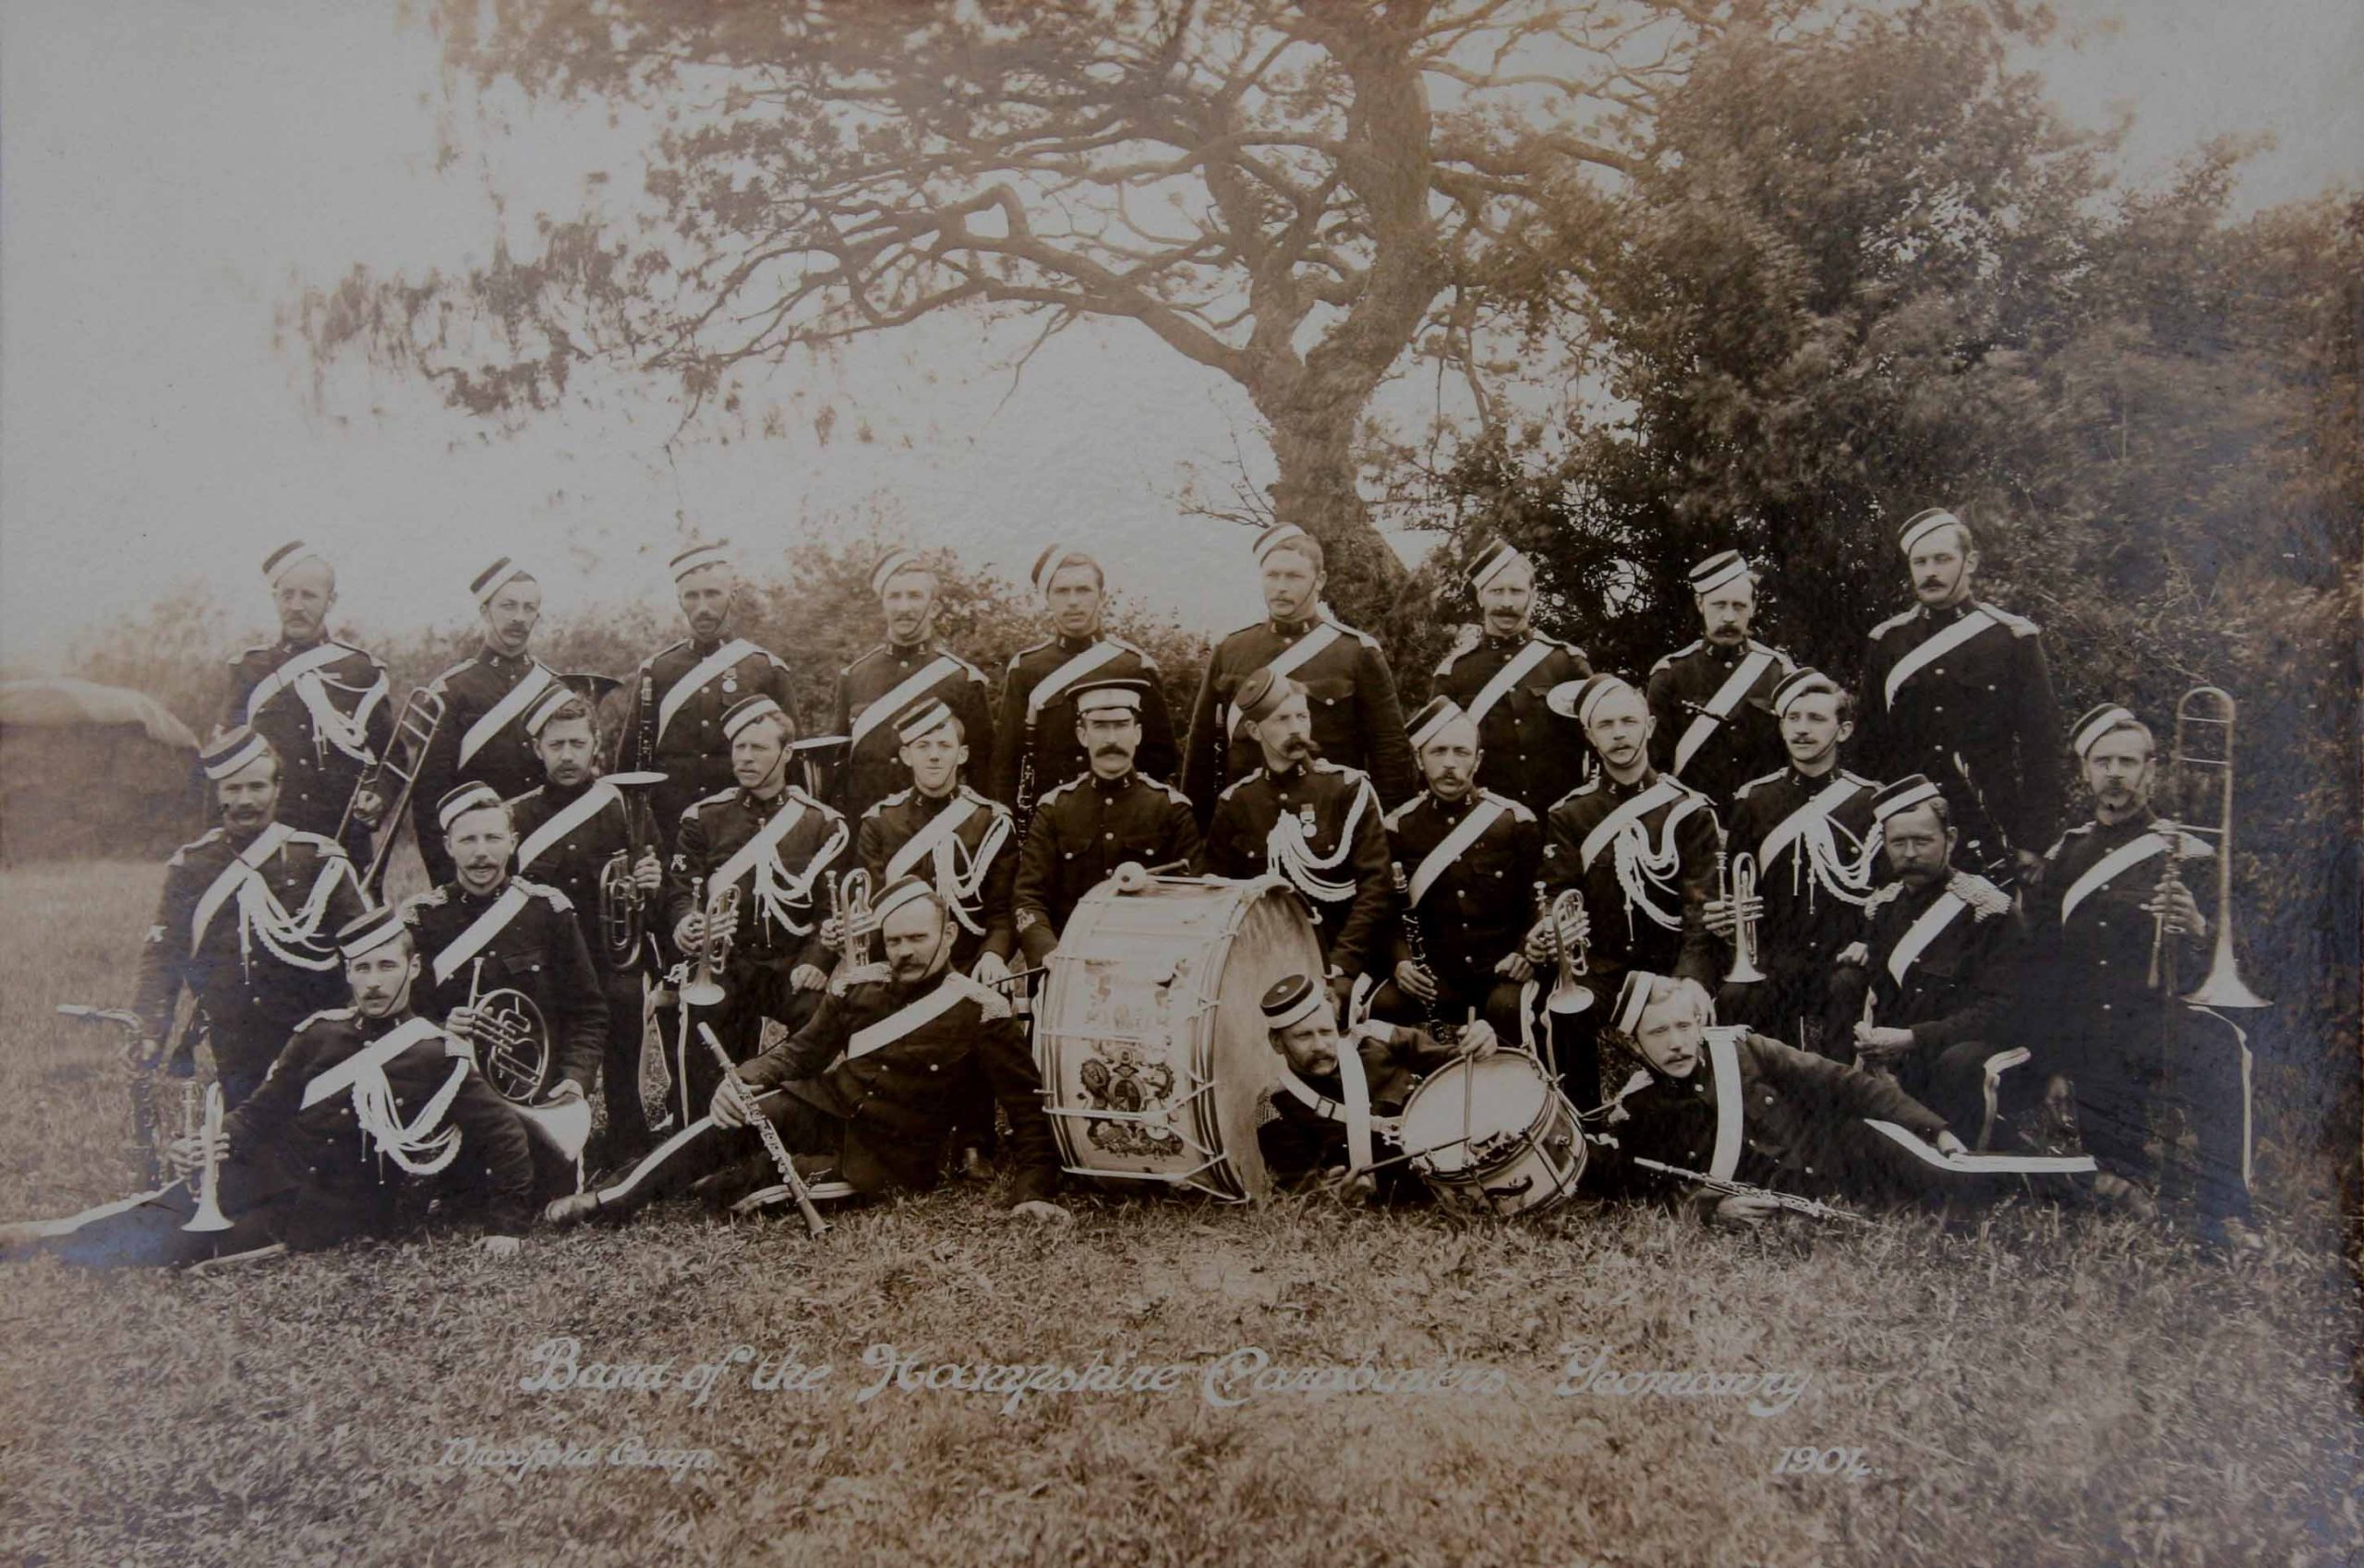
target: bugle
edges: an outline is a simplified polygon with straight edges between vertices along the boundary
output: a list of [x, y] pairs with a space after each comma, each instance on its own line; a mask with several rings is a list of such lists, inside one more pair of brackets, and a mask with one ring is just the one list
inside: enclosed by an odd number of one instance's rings
[[[2172, 859], [2184, 833], [2212, 840], [2216, 865], [2216, 899], [2214, 942], [2210, 970], [2199, 986], [2181, 999], [2193, 1005], [2218, 1008], [2252, 1009], [2272, 1006], [2247, 983], [2238, 971], [2233, 919], [2232, 879], [2237, 706], [2232, 695], [2218, 687], [2201, 686], [2189, 689], [2178, 702], [2168, 770], [2177, 809], [2191, 816], [2213, 788], [2217, 807], [2215, 826], [2167, 825]], [[2165, 913], [2162, 908], [2154, 947], [2154, 978], [2165, 956], [2166, 991], [2172, 995], [2172, 943], [2165, 941]], [[2196, 749], [2212, 733], [2219, 742], [2212, 754]]]
[[1726, 854], [1720, 848], [1716, 854], [1717, 898], [1732, 912], [1733, 959], [1724, 978], [1728, 983], [1754, 983], [1766, 978], [1756, 963], [1756, 915], [1745, 912], [1756, 895], [1757, 869], [1754, 855], [1745, 850], [1731, 861], [1728, 874]]

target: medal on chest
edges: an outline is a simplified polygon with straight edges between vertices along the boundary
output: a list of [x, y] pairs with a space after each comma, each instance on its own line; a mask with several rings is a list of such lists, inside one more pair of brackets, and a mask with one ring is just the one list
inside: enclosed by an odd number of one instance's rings
[[1309, 841], [1317, 830], [1317, 819], [1315, 807], [1310, 802], [1300, 804], [1297, 814], [1302, 831]]
[[727, 695], [735, 694], [740, 689], [735, 669], [725, 673], [721, 684], [721, 691]]

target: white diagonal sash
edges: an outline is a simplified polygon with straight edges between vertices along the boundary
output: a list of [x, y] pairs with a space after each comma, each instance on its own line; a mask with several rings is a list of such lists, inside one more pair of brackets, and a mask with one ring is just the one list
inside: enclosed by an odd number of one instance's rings
[[2076, 880], [2063, 894], [2060, 919], [2065, 927], [2071, 913], [2085, 899], [2112, 882], [2121, 872], [2168, 850], [2167, 838], [2154, 831], [2146, 831], [2103, 857]]
[[1877, 1118], [1866, 1118], [1864, 1123], [1928, 1165], [1952, 1173], [1967, 1175], [1997, 1174], [2076, 1174], [2094, 1171], [2097, 1165], [2092, 1155], [2060, 1156], [2021, 1155], [1963, 1152], [1945, 1154], [1901, 1125]]
[[722, 863], [708, 878], [709, 898], [745, 876], [766, 857], [777, 858], [778, 846], [801, 820], [807, 811], [802, 802], [791, 794], [780, 810]]
[[1481, 726], [1485, 716], [1512, 688], [1549, 657], [1552, 645], [1532, 638], [1482, 686], [1464, 710], [1474, 725]]
[[1408, 902], [1416, 907], [1447, 867], [1458, 860], [1508, 809], [1501, 801], [1482, 799], [1445, 838], [1423, 858], [1407, 882]]
[[1888, 956], [1887, 967], [1893, 980], [1900, 986], [1908, 970], [1931, 943], [1970, 906], [1957, 894], [1948, 889], [1940, 895], [1909, 927]]
[[325, 641], [290, 659], [262, 678], [250, 692], [246, 707], [246, 720], [250, 725], [263, 706], [283, 689], [293, 687], [299, 678], [316, 671], [342, 657], [348, 650], [332, 641]]
[[1827, 819], [1833, 812], [1847, 802], [1860, 787], [1851, 780], [1840, 777], [1788, 814], [1766, 835], [1756, 852], [1756, 864], [1762, 869], [1769, 869], [1778, 856], [1815, 822]]
[[1036, 685], [1030, 694], [1026, 706], [1026, 721], [1031, 725], [1058, 694], [1087, 675], [1118, 657], [1125, 650], [1113, 643], [1104, 641], [1093, 645], [1070, 657]]
[[563, 841], [571, 833], [598, 814], [610, 802], [621, 803], [622, 798], [616, 787], [603, 779], [595, 781], [582, 795], [557, 813], [528, 835], [516, 850], [516, 869], [521, 874], [531, 866], [541, 854]]
[[513, 880], [490, 905], [432, 959], [431, 969], [436, 984], [443, 983], [505, 928], [533, 896]]
[[978, 802], [961, 796], [949, 803], [889, 858], [881, 874], [881, 885], [889, 884], [910, 872], [924, 858], [931, 856], [938, 846], [947, 841], [978, 809]]
[[223, 904], [230, 899], [249, 878], [258, 874], [259, 865], [293, 837], [293, 829], [276, 821], [268, 824], [244, 850], [240, 850], [201, 895], [191, 915], [189, 950], [194, 955]]
[[1369, 1168], [1373, 1163], [1371, 1106], [1368, 1080], [1360, 1051], [1361, 1039], [1359, 1030], [1338, 1043], [1337, 1060], [1348, 1140], [1348, 1170], [1357, 1172]]
[[[1335, 622], [1324, 621], [1317, 623], [1297, 643], [1284, 650], [1264, 667], [1277, 677], [1289, 675], [1334, 644], [1345, 633]], [[1235, 702], [1227, 707], [1224, 733], [1227, 738], [1236, 731], [1244, 717]]]
[[1922, 667], [1960, 646], [1985, 630], [2001, 624], [1982, 606], [1966, 612], [1950, 626], [1919, 645], [1897, 662], [1886, 677], [1884, 691], [1885, 705], [1892, 710], [1896, 694], [1903, 683]]
[[[671, 686], [659, 702], [655, 736], [659, 742], [681, 707], [709, 681], [746, 657], [760, 654], [761, 650], [743, 638], [733, 638], [702, 659]], [[641, 765], [649, 766], [645, 758]]]
[[380, 1071], [415, 1044], [442, 1034], [440, 1026], [423, 1017], [413, 1017], [347, 1058], [309, 1080], [302, 1094], [301, 1106], [307, 1108], [346, 1091], [367, 1073]]
[[1775, 657], [1769, 650], [1756, 649], [1747, 653], [1687, 727], [1676, 746], [1671, 771], [1678, 775], [1719, 725], [1732, 713], [1771, 665]]
[[548, 667], [536, 663], [509, 692], [462, 735], [457, 754], [457, 765], [464, 767], [477, 752], [525, 713], [558, 679]]
[[962, 668], [959, 660], [948, 654], [941, 654], [862, 709], [851, 721], [848, 751], [860, 746], [865, 737], [902, 710], [904, 706]]
[[1745, 1092], [1738, 1066], [1737, 1037], [1747, 1031], [1742, 1028], [1715, 1028], [1703, 1031], [1717, 1091], [1717, 1132], [1707, 1175], [1719, 1181], [1732, 1180], [1743, 1146]]
[[1648, 788], [1616, 808], [1589, 832], [1582, 842], [1580, 855], [1583, 869], [1588, 871], [1598, 855], [1628, 825], [1635, 823], [1659, 806], [1679, 798], [1683, 791], [1683, 787], [1670, 778], [1662, 778]]
[[959, 977], [947, 975], [935, 989], [853, 1034], [846, 1046], [845, 1060], [851, 1061], [899, 1040], [935, 1020], [970, 996], [967, 991], [952, 983]]

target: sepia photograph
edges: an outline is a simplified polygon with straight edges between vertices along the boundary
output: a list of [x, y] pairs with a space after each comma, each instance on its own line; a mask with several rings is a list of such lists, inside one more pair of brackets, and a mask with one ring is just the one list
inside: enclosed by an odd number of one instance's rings
[[8, 0], [0, 6], [0, 1560], [68, 1565], [1399, 1564], [1575, 1568], [2359, 1568], [2364, 1552], [2364, 13], [2347, 0]]

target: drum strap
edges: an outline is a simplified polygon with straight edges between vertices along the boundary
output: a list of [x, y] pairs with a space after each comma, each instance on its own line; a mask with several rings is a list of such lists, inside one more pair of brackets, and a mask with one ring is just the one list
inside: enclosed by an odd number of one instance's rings
[[1742, 1152], [1745, 1092], [1739, 1067], [1737, 1039], [1747, 1031], [1738, 1026], [1706, 1030], [1705, 1037], [1716, 1091], [1717, 1132], [1707, 1174], [1718, 1180], [1731, 1181]]
[[1371, 1111], [1368, 1081], [1360, 1049], [1362, 1031], [1358, 1030], [1341, 1043], [1338, 1062], [1348, 1140], [1349, 1172], [1358, 1172], [1369, 1168], [1373, 1163]]
[[[1346, 1123], [1348, 1129], [1351, 1157], [1355, 1137], [1352, 1107], [1345, 1103], [1320, 1093], [1284, 1063], [1278, 1069], [1280, 1087], [1323, 1120]], [[1401, 1118], [1370, 1116], [1366, 1082], [1362, 1098], [1362, 1116], [1365, 1127], [1363, 1148], [1365, 1157], [1355, 1169], [1369, 1164], [1370, 1135], [1374, 1131], [1395, 1135]], [[1354, 1089], [1346, 1082], [1345, 1053], [1341, 1054], [1342, 1093], [1351, 1096]], [[1360, 1080], [1359, 1059], [1353, 1069]]]

